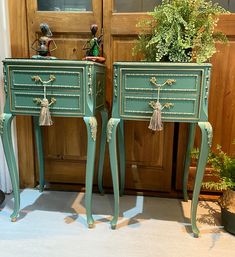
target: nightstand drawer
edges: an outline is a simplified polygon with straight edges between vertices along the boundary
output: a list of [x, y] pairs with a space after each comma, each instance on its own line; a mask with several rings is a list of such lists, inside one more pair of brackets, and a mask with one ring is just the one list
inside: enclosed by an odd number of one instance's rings
[[[57, 101], [49, 107], [52, 115], [61, 115], [65, 114], [73, 116], [74, 115], [78, 116], [84, 114], [84, 108], [82, 98], [79, 91], [73, 91], [75, 92], [67, 91], [58, 91], [58, 90], [54, 92], [51, 90], [47, 92], [47, 97], [49, 104], [53, 98]], [[12, 90], [11, 107], [11, 111], [15, 113], [26, 114], [39, 114], [41, 109], [40, 104], [36, 99], [43, 99], [43, 91]]]
[[152, 93], [157, 90], [158, 86], [161, 86], [161, 92], [181, 92], [194, 93], [201, 89], [200, 88], [201, 82], [204, 71], [199, 69], [183, 70], [173, 70], [167, 69], [169, 70], [161, 69], [154, 69], [148, 68], [150, 69], [121, 69], [121, 79], [120, 83], [123, 91], [127, 92], [131, 92], [135, 91], [147, 93], [147, 92]]
[[82, 68], [77, 68], [73, 70], [66, 68], [61, 71], [61, 67], [40, 67], [38, 66], [34, 68], [31, 66], [26, 69], [20, 66], [18, 67], [12, 67], [10, 85], [11, 89], [18, 89], [29, 88], [32, 90], [38, 90], [43, 87], [43, 84], [50, 88], [64, 89], [69, 90], [69, 89], [74, 90], [80, 89], [83, 84], [82, 77], [83, 72]]
[[[165, 121], [169, 121], [173, 120], [175, 121], [179, 120], [180, 121], [190, 119], [197, 119], [199, 116], [199, 103], [198, 98], [194, 95], [188, 95], [183, 97], [175, 95], [174, 97], [165, 96], [161, 96], [159, 100], [163, 108], [162, 111], [162, 119]], [[154, 110], [151, 106], [151, 102], [153, 104], [157, 101], [157, 97], [151, 97], [144, 95], [136, 95], [132, 94], [132, 95], [124, 95], [124, 101], [122, 101], [120, 117], [129, 117], [135, 119], [149, 119], [152, 115]]]

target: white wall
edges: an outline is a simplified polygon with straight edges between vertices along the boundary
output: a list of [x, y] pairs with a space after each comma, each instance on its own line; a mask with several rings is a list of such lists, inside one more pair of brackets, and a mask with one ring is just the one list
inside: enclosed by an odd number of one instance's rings
[[[5, 99], [4, 89], [3, 82], [3, 75], [2, 60], [6, 58], [11, 56], [10, 45], [10, 33], [9, 28], [8, 17], [7, 0], [0, 0], [0, 113], [4, 112], [3, 111]], [[2, 142], [0, 139], [0, 189], [6, 193], [10, 193], [12, 190], [12, 188], [9, 175], [8, 170], [6, 163], [2, 146]], [[16, 147], [16, 131], [14, 121], [13, 123], [12, 129], [13, 137], [13, 143], [16, 154], [17, 145]]]

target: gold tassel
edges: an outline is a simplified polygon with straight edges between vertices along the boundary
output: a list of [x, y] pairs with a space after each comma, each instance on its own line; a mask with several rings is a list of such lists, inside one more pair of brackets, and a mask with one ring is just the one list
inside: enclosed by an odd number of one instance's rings
[[153, 104], [152, 102], [151, 106], [155, 109], [154, 110], [153, 114], [150, 120], [150, 122], [148, 128], [154, 131], [159, 131], [163, 130], [163, 126], [161, 116], [161, 111], [162, 107], [159, 101], [157, 101], [157, 102]]
[[45, 99], [41, 100], [41, 108], [39, 120], [39, 125], [42, 126], [51, 126], [53, 124], [50, 113], [49, 107], [50, 105], [47, 98], [43, 98]]

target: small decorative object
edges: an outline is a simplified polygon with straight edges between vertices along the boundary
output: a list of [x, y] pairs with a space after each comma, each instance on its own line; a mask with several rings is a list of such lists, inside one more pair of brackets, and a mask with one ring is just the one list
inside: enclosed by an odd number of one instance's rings
[[[221, 208], [221, 220], [225, 230], [235, 235], [235, 159], [230, 158], [225, 152], [223, 152], [220, 145], [217, 145], [217, 151], [210, 151], [207, 164], [214, 170], [210, 173], [212, 177], [212, 181], [203, 182], [201, 186], [209, 190], [213, 189], [219, 191], [223, 191], [223, 195], [219, 199], [218, 201]], [[198, 160], [199, 150], [195, 148], [192, 152], [192, 160]]]
[[52, 98], [50, 104], [47, 98], [40, 99], [40, 98], [33, 99], [36, 103], [41, 105], [41, 108], [39, 120], [39, 125], [42, 126], [51, 126], [53, 124], [50, 113], [49, 109], [49, 105], [50, 106], [56, 102], [56, 99], [54, 98]]
[[92, 24], [90, 28], [92, 34], [92, 38], [85, 43], [83, 47], [83, 50], [86, 50], [86, 57], [83, 58], [83, 60], [89, 60], [102, 63], [105, 62], [105, 58], [100, 56], [101, 47], [102, 43], [103, 34], [102, 34], [97, 38], [96, 34], [98, 30], [98, 26], [96, 24]]
[[46, 95], [46, 84], [50, 83], [56, 79], [54, 75], [50, 75], [50, 80], [45, 82], [38, 76], [33, 76], [32, 78], [36, 83], [40, 83], [43, 85], [44, 89], [44, 95], [43, 99], [37, 98], [34, 99], [34, 102], [36, 102], [36, 104], [40, 104], [41, 108], [39, 120], [39, 125], [42, 126], [50, 126], [53, 124], [50, 113], [49, 107], [56, 102], [56, 100], [55, 98], [51, 98], [51, 102], [49, 104], [49, 102]]
[[[57, 49], [57, 47], [55, 41], [50, 37], [52, 37], [52, 33], [47, 23], [41, 23], [40, 26], [41, 32], [42, 34], [40, 38], [35, 40], [32, 44], [31, 48], [37, 52], [39, 54], [37, 55], [32, 56], [32, 58], [43, 58], [54, 59], [56, 58], [51, 56], [51, 52]], [[35, 44], [37, 44], [36, 48], [35, 49]], [[52, 45], [53, 43], [53, 47]]]

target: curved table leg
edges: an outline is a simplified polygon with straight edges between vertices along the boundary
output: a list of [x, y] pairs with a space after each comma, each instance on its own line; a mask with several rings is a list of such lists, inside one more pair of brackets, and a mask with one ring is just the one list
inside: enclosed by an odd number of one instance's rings
[[114, 214], [113, 218], [111, 222], [111, 228], [114, 229], [116, 228], [117, 220], [118, 222], [119, 206], [119, 188], [118, 173], [118, 169], [117, 154], [116, 133], [117, 127], [120, 121], [120, 119], [111, 118], [108, 123], [107, 128], [107, 140], [109, 144], [110, 163], [113, 183], [114, 197]]
[[11, 129], [11, 124], [13, 117], [11, 114], [3, 114], [1, 115], [0, 116], [0, 133], [2, 137], [2, 141], [6, 159], [9, 171], [13, 189], [14, 199], [14, 210], [12, 214], [11, 215], [11, 221], [15, 222], [17, 218], [19, 213], [20, 206], [20, 202], [19, 181], [19, 176], [13, 147]]
[[198, 124], [201, 130], [201, 144], [198, 162], [196, 174], [195, 183], [193, 193], [192, 203], [191, 212], [191, 216], [192, 230], [195, 238], [199, 236], [199, 230], [196, 224], [196, 215], [197, 211], [198, 199], [204, 174], [204, 172], [208, 157], [209, 149], [211, 145], [212, 139], [212, 127], [210, 123], [208, 122], [198, 122]]
[[125, 150], [124, 133], [124, 121], [122, 120], [120, 120], [120, 123], [118, 129], [118, 145], [119, 151], [120, 169], [120, 195], [121, 197], [124, 193], [125, 183]]
[[187, 188], [188, 180], [189, 170], [191, 158], [191, 152], [194, 144], [195, 132], [196, 124], [194, 123], [190, 123], [189, 126], [189, 131], [188, 144], [186, 154], [184, 167], [183, 180], [183, 193], [184, 201], [188, 201], [188, 197]]
[[108, 118], [108, 114], [107, 110], [103, 110], [101, 111], [102, 123], [102, 129], [101, 134], [100, 149], [99, 158], [98, 175], [98, 188], [100, 193], [103, 194], [104, 194], [103, 185], [103, 170], [105, 154], [106, 138], [106, 131]]
[[34, 127], [36, 143], [36, 147], [38, 160], [39, 166], [39, 191], [42, 192], [43, 192], [45, 186], [44, 169], [44, 163], [43, 152], [42, 135], [41, 127], [39, 125], [39, 117], [35, 117], [34, 115], [33, 119], [34, 123]]
[[97, 126], [97, 121], [95, 117], [85, 117], [83, 118], [87, 128], [87, 136], [88, 140], [87, 141], [88, 143], [87, 148], [87, 152], [86, 173], [86, 182], [85, 203], [86, 207], [87, 223], [89, 228], [93, 228], [94, 226], [94, 220], [92, 216], [91, 208], [92, 204], [92, 190], [94, 173], [95, 153], [96, 142]]

